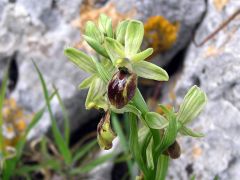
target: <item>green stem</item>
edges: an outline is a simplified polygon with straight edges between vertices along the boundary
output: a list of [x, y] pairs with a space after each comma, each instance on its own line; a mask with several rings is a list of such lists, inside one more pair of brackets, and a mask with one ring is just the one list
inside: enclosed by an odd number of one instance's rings
[[[138, 88], [135, 93], [135, 96], [133, 98], [133, 102], [136, 107], [141, 111], [142, 115], [142, 120], [145, 121], [146, 121], [145, 118], [146, 113], [149, 112], [149, 109], [143, 97], [142, 96], [142, 95]], [[149, 129], [153, 137], [154, 145], [154, 149], [156, 149], [156, 148], [159, 144], [161, 142], [159, 130], [153, 129], [148, 126]], [[154, 163], [155, 171], [158, 163], [158, 158], [155, 158], [154, 161]], [[145, 125], [148, 125], [146, 124], [148, 123], [144, 122]]]
[[161, 155], [158, 160], [156, 175], [155, 180], [165, 180], [167, 173], [168, 169], [169, 157], [165, 155]]

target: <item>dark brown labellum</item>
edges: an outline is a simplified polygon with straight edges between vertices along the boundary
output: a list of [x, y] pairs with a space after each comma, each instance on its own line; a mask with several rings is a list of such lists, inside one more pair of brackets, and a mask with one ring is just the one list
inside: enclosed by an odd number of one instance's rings
[[137, 75], [134, 73], [130, 73], [125, 69], [120, 69], [112, 78], [108, 86], [108, 98], [111, 104], [115, 106], [116, 108], [120, 109], [124, 107], [133, 97], [134, 96], [137, 84]]
[[173, 159], [175, 159], [179, 158], [181, 154], [181, 150], [180, 146], [176, 140], [172, 145], [168, 147], [167, 152], [169, 156]]

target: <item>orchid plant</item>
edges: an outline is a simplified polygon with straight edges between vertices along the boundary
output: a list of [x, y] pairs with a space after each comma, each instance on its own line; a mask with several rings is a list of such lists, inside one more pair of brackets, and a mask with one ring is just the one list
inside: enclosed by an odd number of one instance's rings
[[194, 137], [201, 137], [204, 135], [194, 131], [187, 127], [187, 124], [191, 122], [202, 110], [207, 101], [206, 95], [198, 86], [193, 86], [187, 93], [178, 111], [170, 109], [163, 105], [159, 105], [163, 112], [162, 116], [158, 113], [150, 111], [138, 88], [137, 81], [139, 77], [159, 81], [168, 81], [169, 77], [166, 71], [160, 67], [152, 63], [144, 60], [153, 53], [153, 49], [149, 48], [143, 51], [140, 50], [144, 34], [144, 27], [141, 21], [133, 20], [126, 20], [119, 23], [114, 31], [111, 19], [103, 14], [99, 16], [98, 25], [91, 21], [87, 22], [84, 35], [83, 36], [86, 41], [98, 55], [97, 58], [90, 56], [79, 50], [71, 47], [66, 48], [64, 52], [71, 62], [91, 75], [80, 84], [80, 89], [89, 88], [85, 104], [86, 109], [96, 108], [105, 110], [105, 115], [100, 121], [97, 128], [97, 137], [99, 145], [102, 149], [107, 150], [112, 148], [112, 143], [116, 135], [111, 128], [111, 113], [121, 114], [126, 113], [130, 124], [130, 130], [129, 145], [132, 156], [137, 163], [141, 172], [136, 179], [157, 180], [165, 179], [167, 172], [169, 157], [173, 159], [178, 158], [181, 153], [180, 146], [176, 140], [178, 134], [186, 135]]

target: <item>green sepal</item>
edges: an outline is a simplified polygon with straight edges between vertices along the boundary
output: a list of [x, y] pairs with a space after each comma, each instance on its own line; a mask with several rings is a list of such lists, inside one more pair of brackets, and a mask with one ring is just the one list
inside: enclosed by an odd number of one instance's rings
[[144, 60], [150, 56], [153, 52], [153, 48], [149, 48], [139, 53], [133, 55], [130, 59], [133, 63], [136, 63], [140, 61]]
[[116, 62], [119, 58], [123, 58], [125, 57], [124, 48], [121, 43], [120, 44], [117, 40], [110, 38], [106, 37], [108, 38], [105, 38], [105, 43], [104, 43], [106, 51], [107, 51], [108, 55], [110, 58], [114, 66], [116, 63]]
[[96, 52], [105, 57], [109, 58], [109, 57], [105, 49], [102, 45], [103, 44], [101, 44], [96, 40], [91, 37], [84, 35], [82, 35], [83, 37], [86, 41]]
[[125, 52], [127, 57], [131, 57], [138, 52], [142, 43], [143, 38], [144, 34], [144, 27], [142, 23], [142, 22], [135, 20], [131, 20], [128, 24], [127, 26], [125, 38]]
[[117, 27], [116, 30], [116, 40], [122, 44], [123, 45], [125, 45], [125, 37], [126, 31], [129, 21], [130, 20], [127, 20], [120, 22]]
[[161, 115], [155, 112], [147, 112], [145, 115], [145, 119], [148, 126], [153, 129], [161, 129], [165, 128], [168, 124], [168, 121]]
[[113, 38], [113, 35], [112, 22], [111, 18], [110, 18], [104, 14], [101, 14], [98, 21], [98, 25], [99, 29], [104, 35], [105, 36]]
[[84, 71], [85, 71], [92, 74], [97, 72], [94, 61], [93, 60], [93, 59], [86, 54], [81, 51], [78, 50], [74, 48], [67, 48], [64, 50], [64, 54], [68, 57], [71, 62], [72, 62], [77, 66]]
[[100, 44], [102, 44], [104, 40], [104, 36], [102, 32], [101, 34], [101, 32], [92, 21], [88, 21], [86, 24], [85, 31], [85, 35], [95, 40]]
[[182, 135], [191, 136], [192, 137], [199, 138], [204, 137], [204, 134], [199, 132], [196, 132], [185, 126], [182, 126], [179, 131]]
[[133, 64], [133, 68], [134, 72], [136, 72], [138, 76], [148, 79], [150, 79], [160, 81], [168, 81], [169, 77], [166, 71], [158, 66], [149, 62], [145, 61], [141, 61]]
[[183, 125], [184, 125], [190, 122], [195, 118], [196, 118], [198, 114], [202, 111], [204, 107], [207, 102], [207, 97], [205, 93], [198, 87], [195, 85], [188, 91], [181, 105], [177, 114], [177, 120]]

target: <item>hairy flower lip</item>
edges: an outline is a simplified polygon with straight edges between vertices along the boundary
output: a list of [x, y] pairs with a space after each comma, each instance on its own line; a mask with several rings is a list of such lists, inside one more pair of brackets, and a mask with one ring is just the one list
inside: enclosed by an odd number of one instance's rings
[[108, 85], [108, 98], [111, 104], [117, 108], [118, 109], [120, 109], [124, 107], [133, 97], [134, 96], [137, 85], [137, 75], [134, 73], [128, 73], [130, 72], [126, 69], [128, 68], [119, 68], [119, 71], [113, 75], [112, 79], [111, 80]]

